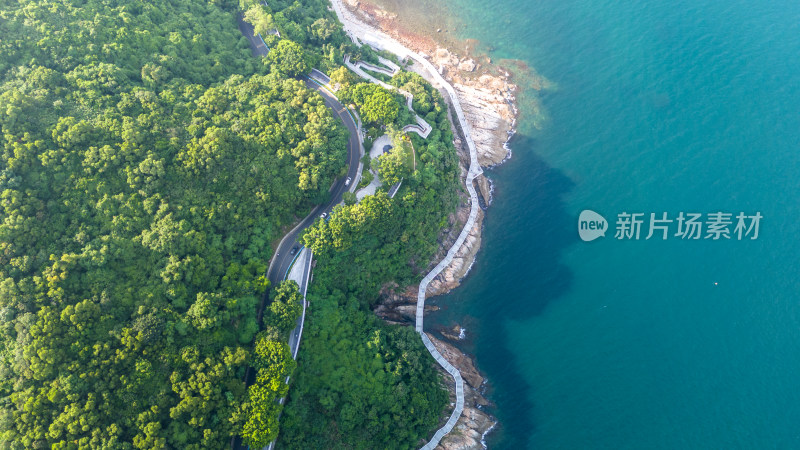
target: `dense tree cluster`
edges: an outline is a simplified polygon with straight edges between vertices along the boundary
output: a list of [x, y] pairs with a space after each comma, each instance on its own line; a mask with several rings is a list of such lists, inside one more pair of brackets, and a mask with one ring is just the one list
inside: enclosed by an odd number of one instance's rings
[[246, 421], [241, 434], [246, 445], [252, 448], [263, 448], [277, 438], [279, 429], [278, 418], [283, 407], [279, 400], [287, 395], [289, 387], [284, 380], [293, 373], [296, 365], [287, 342], [288, 335], [293, 330], [302, 311], [302, 298], [295, 281], [284, 281], [275, 290], [273, 300], [263, 318], [267, 328], [257, 337], [254, 351], [255, 355], [253, 366], [256, 372], [255, 382], [248, 388], [248, 402], [245, 408]]
[[366, 126], [375, 126], [384, 127], [391, 124], [401, 127], [412, 122], [412, 116], [405, 104], [405, 97], [398, 93], [387, 89], [377, 84], [363, 82], [354, 84], [350, 84], [346, 76], [336, 73], [337, 81], [344, 81], [344, 87], [337, 94], [341, 101], [352, 103], [358, 110]]
[[277, 331], [279, 337], [283, 340], [288, 339], [289, 332], [295, 328], [297, 319], [299, 318], [302, 312], [303, 299], [298, 289], [297, 284], [293, 281], [289, 280], [281, 283], [274, 291], [274, 295], [268, 308], [264, 316], [264, 324], [267, 329]]
[[[252, 58], [226, 2], [109, 2], [98, 0], [0, 0], [0, 281], [0, 448], [224, 448], [233, 436], [256, 429], [259, 439], [276, 435], [277, 428], [259, 425], [276, 419], [266, 400], [286, 393], [274, 380], [291, 371], [291, 363], [271, 367], [271, 361], [285, 361], [285, 348], [251, 344], [258, 331], [256, 307], [268, 284], [263, 274], [271, 254], [270, 243], [282, 235], [280, 229], [326, 196], [329, 186], [345, 165], [346, 132], [316, 93]], [[249, 393], [242, 380], [245, 368], [251, 365], [264, 369]], [[294, 314], [294, 303], [287, 301], [287, 314]]]
[[413, 146], [408, 135], [401, 131], [390, 129], [388, 134], [391, 138], [392, 144], [392, 148], [378, 156], [377, 163], [379, 177], [382, 183], [387, 186], [391, 186], [399, 182], [412, 173], [415, 167]]
[[[350, 44], [324, 0], [283, 1], [231, 0], [154, 2], [87, 0], [0, 0], [0, 363], [0, 448], [223, 448], [237, 435], [253, 448], [264, 446], [278, 435], [279, 399], [287, 396], [286, 378], [296, 370], [286, 340], [303, 306], [295, 283], [276, 285], [262, 325], [256, 320], [258, 303], [269, 287], [264, 275], [274, 242], [286, 226], [326, 199], [331, 182], [344, 171], [347, 133], [317, 95], [296, 78], [316, 66], [330, 73], [339, 67], [344, 52], [370, 61], [374, 52]], [[415, 106], [435, 128], [427, 140], [411, 135], [419, 163], [394, 200], [381, 192], [358, 203], [351, 198], [304, 237], [319, 259], [310, 297], [314, 304], [290, 400], [282, 420], [282, 444], [289, 448], [410, 448], [431, 430], [448, 399], [430, 359], [412, 329], [386, 326], [368, 311], [384, 283], [414, 283], [436, 248], [436, 237], [457, 203], [458, 164], [444, 102], [428, 84], [404, 73], [391, 81], [415, 94]], [[399, 93], [359, 86], [365, 95], [358, 104], [373, 126], [410, 123], [410, 115]], [[272, 53], [262, 61], [251, 57], [246, 39], [239, 34], [234, 17], [240, 12], [263, 35]], [[248, 366], [257, 374], [249, 388], [242, 379]], [[341, 71], [334, 74], [354, 87], [356, 80]]]
[[288, 40], [280, 40], [276, 46], [271, 49], [267, 56], [267, 60], [274, 71], [292, 77], [296, 77], [307, 74], [311, 69], [313, 64], [309, 56], [300, 45]]
[[359, 201], [336, 207], [327, 221], [318, 221], [303, 237], [304, 243], [313, 250], [317, 263], [309, 295], [310, 308], [298, 361], [299, 366], [283, 417], [279, 441], [282, 447], [293, 449], [321, 448], [342, 449], [413, 449], [430, 433], [448, 400], [433, 362], [412, 328], [387, 325], [376, 318], [370, 309], [387, 283], [396, 282], [402, 286], [417, 282], [437, 247], [437, 237], [458, 202], [458, 162], [444, 100], [431, 86], [418, 77], [403, 74], [397, 85], [418, 95], [427, 107], [423, 112], [434, 129], [426, 140], [409, 133], [419, 161], [415, 172], [408, 171], [402, 188], [392, 200], [382, 191]]
[[335, 87], [342, 88], [346, 88], [350, 86], [359, 82], [360, 78], [348, 68], [346, 66], [342, 66], [330, 72], [329, 76], [331, 80], [331, 84]]
[[[330, 4], [328, 0], [270, 0], [266, 3], [262, 0], [239, 0], [239, 6], [244, 13], [245, 20], [254, 25], [255, 33], [260, 33], [270, 48], [275, 48], [289, 41], [302, 45], [304, 53], [297, 52], [297, 47], [292, 48], [290, 52], [281, 51], [285, 56], [289, 56], [293, 62], [304, 61], [308, 68], [317, 67], [325, 72], [329, 72], [340, 66], [344, 55], [358, 50], [346, 36], [334, 14], [329, 8]], [[296, 64], [290, 63], [289, 67], [301, 67]], [[303, 58], [295, 58], [301, 54]], [[283, 73], [292, 74], [288, 71]]]
[[255, 383], [248, 388], [248, 396], [249, 402], [246, 411], [246, 420], [241, 434], [245, 444], [252, 448], [263, 448], [278, 437], [279, 426], [278, 419], [283, 406], [279, 401], [286, 396], [290, 386], [284, 380], [293, 373], [296, 364], [292, 357], [287, 343], [274, 340], [264, 337], [258, 337], [255, 349], [257, 373]]
[[281, 419], [280, 447], [290, 449], [417, 449], [419, 440], [425, 437], [436, 424], [449, 398], [441, 383], [441, 377], [432, 367], [432, 359], [412, 328], [386, 325], [370, 311], [359, 309], [356, 299], [339, 291], [327, 291], [320, 289], [310, 299], [314, 308], [314, 317], [307, 326], [299, 360], [300, 370], [290, 392], [290, 400]]

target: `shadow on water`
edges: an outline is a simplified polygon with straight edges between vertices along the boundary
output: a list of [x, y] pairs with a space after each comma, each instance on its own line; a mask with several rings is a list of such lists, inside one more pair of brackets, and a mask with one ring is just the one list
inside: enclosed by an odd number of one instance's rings
[[515, 151], [513, 159], [507, 164], [492, 170], [491, 174], [495, 184], [494, 202], [487, 215], [484, 232], [484, 247], [478, 255], [478, 260], [463, 285], [452, 293], [438, 298], [433, 302], [442, 308], [441, 312], [432, 314], [430, 322], [433, 328], [463, 324], [472, 339], [457, 343], [466, 351], [474, 355], [478, 366], [490, 382], [489, 398], [496, 406], [495, 413], [500, 421], [499, 427], [487, 437], [490, 448], [527, 448], [536, 426], [530, 384], [520, 369], [514, 351], [521, 346], [511, 344], [506, 325], [509, 320], [525, 321], [542, 313], [550, 303], [569, 291], [573, 274], [561, 261], [562, 250], [577, 241], [573, 217], [567, 211], [564, 198], [573, 188], [574, 182], [562, 172], [549, 166], [530, 149], [536, 148], [534, 139], [517, 135], [511, 144]]

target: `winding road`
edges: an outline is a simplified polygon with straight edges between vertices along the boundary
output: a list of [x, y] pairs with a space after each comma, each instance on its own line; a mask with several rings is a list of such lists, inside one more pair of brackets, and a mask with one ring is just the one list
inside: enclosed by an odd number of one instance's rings
[[[348, 142], [348, 156], [347, 160], [348, 172], [346, 176], [336, 180], [330, 190], [330, 197], [328, 202], [315, 208], [287, 234], [282, 238], [270, 263], [267, 276], [273, 286], [282, 281], [295, 256], [291, 254], [291, 249], [300, 245], [297, 240], [301, 232], [310, 225], [323, 213], [329, 213], [334, 206], [342, 201], [342, 194], [349, 189], [345, 184], [348, 177], [352, 180], [351, 187], [356, 183], [360, 159], [362, 152], [357, 125], [347, 109], [328, 91], [311, 79], [305, 78], [306, 86], [317, 91], [322, 97], [325, 103], [346, 126], [350, 135]], [[249, 40], [253, 56], [262, 57], [266, 56], [269, 50], [264, 44], [260, 36], [254, 34], [254, 27], [239, 17], [238, 22], [241, 33]], [[261, 311], [259, 311], [259, 321], [261, 316]]]
[[[348, 152], [347, 161], [348, 170], [346, 175], [337, 179], [329, 190], [330, 196], [327, 202], [313, 208], [309, 214], [281, 239], [270, 262], [267, 272], [267, 277], [273, 287], [284, 280], [297, 254], [292, 255], [292, 249], [296, 247], [301, 248], [302, 244], [298, 242], [298, 236], [318, 218], [324, 213], [329, 214], [335, 205], [341, 203], [344, 192], [355, 187], [358, 180], [358, 175], [361, 168], [360, 160], [363, 150], [357, 125], [353, 117], [334, 95], [312, 79], [305, 77], [304, 81], [307, 87], [316, 91], [321, 95], [325, 103], [345, 125], [349, 133], [347, 148]], [[237, 18], [239, 30], [248, 40], [254, 57], [265, 57], [269, 50], [260, 35], [255, 35], [253, 26], [243, 20], [241, 15]], [[290, 336], [289, 344], [293, 357], [296, 357], [305, 314], [298, 320], [297, 326]], [[239, 437], [232, 439], [232, 448], [237, 449], [245, 449]], [[264, 308], [268, 300], [265, 295], [258, 312], [258, 321], [261, 322]], [[253, 376], [253, 370], [248, 370], [244, 381], [249, 384]], [[351, 178], [351, 183], [347, 186], [346, 179]], [[310, 267], [310, 255], [306, 263]], [[303, 294], [306, 286], [301, 286]], [[273, 448], [274, 442], [267, 448]]]
[[[322, 96], [327, 106], [343, 121], [349, 132], [347, 166], [348, 164], [348, 172], [346, 176], [339, 179], [334, 183], [330, 191], [330, 198], [328, 202], [316, 207], [281, 240], [271, 261], [267, 274], [268, 278], [273, 286], [282, 281], [294, 257], [291, 253], [291, 249], [295, 246], [300, 246], [297, 239], [301, 232], [315, 221], [323, 212], [329, 213], [334, 206], [342, 201], [342, 195], [348, 188], [355, 185], [361, 153], [361, 145], [356, 124], [346, 108], [329, 92], [313, 81], [306, 79], [306, 84], [309, 88], [314, 89]], [[345, 182], [348, 177], [352, 180], [350, 186], [346, 186]]]
[[380, 62], [392, 68], [391, 70], [367, 63], [363, 61], [351, 62], [349, 55], [345, 55], [344, 60], [345, 65], [355, 73], [363, 78], [388, 90], [395, 90], [403, 95], [406, 99], [406, 105], [408, 109], [414, 116], [417, 123], [404, 126], [402, 130], [406, 132], [414, 132], [425, 140], [433, 129], [429, 124], [413, 110], [413, 95], [409, 92], [386, 83], [377, 79], [363, 70], [365, 69], [381, 73], [388, 76], [392, 76], [399, 72], [400, 68], [389, 60], [379, 57]]
[[[418, 292], [415, 329], [419, 333], [426, 348], [436, 361], [452, 376], [455, 386], [456, 401], [453, 410], [445, 424], [434, 433], [421, 450], [433, 450], [439, 443], [455, 426], [462, 413], [464, 405], [464, 386], [460, 372], [439, 353], [424, 331], [424, 306], [428, 284], [450, 263], [473, 227], [477, 216], [479, 206], [473, 180], [483, 172], [477, 160], [477, 150], [471, 135], [471, 130], [454, 89], [429, 61], [383, 33], [376, 33], [349, 14], [339, 0], [332, 0], [332, 6], [347, 33], [356, 44], [360, 46], [359, 37], [372, 46], [392, 52], [401, 59], [409, 58], [420, 64], [436, 84], [446, 91], [450, 105], [456, 116], [469, 151], [470, 163], [465, 179], [465, 186], [470, 198], [470, 213], [458, 237], [445, 256], [421, 281]], [[326, 204], [318, 206], [281, 240], [267, 272], [268, 278], [273, 285], [283, 280], [294, 258], [290, 250], [298, 245], [297, 236], [323, 212], [330, 212], [333, 206], [339, 203], [346, 188], [345, 177], [336, 181], [332, 187], [330, 200]], [[360, 167], [359, 161], [362, 150], [356, 123], [341, 103], [318, 83], [306, 78], [306, 85], [320, 93], [328, 107], [334, 110], [350, 132], [348, 144], [348, 175], [355, 185]], [[250, 41], [254, 56], [266, 56], [269, 50], [260, 35], [254, 36], [253, 27], [239, 18], [239, 28]], [[363, 76], [363, 70], [346, 65]], [[261, 321], [264, 302], [258, 315]], [[297, 326], [302, 328], [302, 319]], [[378, 84], [385, 84], [374, 78]], [[299, 335], [296, 329], [292, 335]], [[268, 448], [273, 448], [274, 442]]]

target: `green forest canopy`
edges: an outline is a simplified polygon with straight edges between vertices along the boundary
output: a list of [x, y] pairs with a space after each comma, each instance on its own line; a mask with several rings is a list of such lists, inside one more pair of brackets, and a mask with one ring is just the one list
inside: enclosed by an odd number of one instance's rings
[[294, 382], [281, 420], [280, 447], [290, 449], [411, 449], [420, 447], [421, 439], [429, 437], [448, 401], [440, 376], [433, 368], [434, 362], [411, 327], [390, 326], [377, 318], [370, 309], [378, 299], [380, 291], [394, 282], [403, 287], [418, 281], [438, 246], [437, 238], [459, 200], [458, 159], [443, 97], [418, 75], [403, 72], [391, 79], [394, 85], [414, 93], [417, 110], [434, 127], [427, 139], [408, 133], [418, 156], [417, 170], [405, 178], [402, 187], [392, 200], [383, 190], [354, 204], [337, 206], [326, 221], [320, 220], [306, 231], [302, 241], [313, 250], [317, 263], [308, 296], [310, 304]]
[[[264, 273], [280, 230], [326, 198], [329, 185], [344, 170], [347, 134], [319, 97], [294, 78], [311, 67], [334, 70], [345, 52], [359, 53], [346, 39], [324, 0], [255, 2], [174, 0], [169, 2], [78, 0], [0, 0], [0, 328], [0, 446], [11, 448], [225, 448], [237, 434], [256, 447], [277, 436], [278, 399], [287, 393], [282, 380], [295, 369], [284, 340], [298, 311], [295, 287], [280, 286], [277, 301], [265, 314], [266, 330], [260, 333], [255, 310], [268, 285]], [[447, 400], [431, 361], [411, 329], [385, 326], [367, 310], [387, 281], [413, 282], [436, 248], [436, 238], [457, 201], [457, 161], [444, 103], [426, 83], [413, 78], [404, 88], [426, 92], [426, 119], [437, 128], [425, 142], [413, 137], [422, 165], [392, 202], [383, 194], [333, 212], [329, 228], [319, 223], [306, 238], [319, 260], [311, 295], [320, 310], [312, 312], [293, 393], [282, 421], [283, 446], [303, 449], [307, 442], [340, 448], [412, 448], [434, 425]], [[272, 58], [254, 59], [234, 20], [238, 7], [263, 33], [269, 46], [279, 50]], [[257, 369], [256, 382], [248, 389], [242, 381], [246, 367]], [[365, 370], [372, 374], [362, 382], [345, 385]], [[398, 409], [398, 397], [415, 410]]]
[[281, 228], [327, 195], [327, 189], [345, 165], [347, 133], [318, 95], [299, 81], [268, 73], [269, 69], [252, 57], [230, 11], [212, 3], [192, 1], [157, 2], [37, 1], [0, 0], [0, 147], [3, 151], [0, 175], [0, 315], [3, 329], [0, 344], [0, 441], [12, 448], [66, 448], [74, 445], [116, 448], [222, 448], [254, 417], [257, 399], [250, 400], [242, 380], [245, 367], [254, 363], [250, 348], [259, 328], [255, 311], [267, 284], [264, 273], [271, 254], [270, 243], [281, 236]]

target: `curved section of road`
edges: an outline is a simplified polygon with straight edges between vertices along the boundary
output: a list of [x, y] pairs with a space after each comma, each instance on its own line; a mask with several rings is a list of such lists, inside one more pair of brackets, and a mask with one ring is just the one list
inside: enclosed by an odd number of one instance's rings
[[[332, 110], [346, 126], [350, 134], [348, 145], [348, 172], [346, 176], [336, 181], [330, 191], [330, 200], [325, 204], [315, 207], [307, 216], [282, 238], [271, 261], [266, 275], [273, 285], [281, 282], [292, 261], [291, 249], [300, 245], [297, 241], [299, 234], [324, 212], [329, 213], [334, 205], [342, 202], [342, 195], [347, 189], [346, 178], [351, 178], [351, 186], [355, 185], [360, 168], [360, 159], [363, 152], [358, 126], [349, 112], [338, 100], [334, 95], [318, 83], [306, 77], [305, 82], [308, 87], [317, 91], [322, 97], [326, 105]], [[254, 56], [261, 57], [266, 56], [269, 50], [259, 35], [255, 35], [253, 26], [242, 19], [240, 14], [238, 20], [239, 29], [249, 41]], [[325, 74], [315, 69], [314, 76], [329, 80]], [[263, 303], [259, 312], [259, 322], [262, 318]]]
[[[268, 279], [274, 285], [282, 280], [294, 257], [291, 253], [291, 249], [300, 245], [296, 240], [303, 230], [309, 226], [323, 213], [329, 213], [334, 206], [342, 201], [342, 196], [345, 191], [356, 182], [362, 150], [357, 126], [353, 118], [345, 107], [329, 92], [314, 81], [306, 79], [306, 85], [320, 94], [328, 107], [343, 121], [350, 134], [348, 144], [348, 155], [347, 164], [349, 168], [346, 176], [337, 180], [331, 188], [330, 200], [326, 203], [316, 207], [281, 240], [271, 261], [267, 274]], [[351, 178], [351, 184], [346, 186], [346, 178]]]
[[[304, 78], [306, 86], [318, 92], [322, 97], [327, 107], [331, 109], [345, 125], [349, 132], [347, 161], [348, 171], [345, 177], [338, 178], [331, 187], [329, 200], [324, 204], [314, 207], [308, 215], [281, 239], [270, 262], [267, 272], [267, 278], [273, 286], [284, 280], [295, 258], [291, 249], [302, 246], [297, 240], [301, 232], [310, 225], [323, 213], [330, 213], [333, 207], [341, 202], [343, 193], [355, 187], [362, 168], [360, 160], [364, 152], [360, 131], [360, 125], [353, 116], [324, 85], [311, 78]], [[305, 318], [306, 306], [305, 298], [313, 256], [310, 250], [301, 250], [305, 254], [302, 262], [305, 272], [304, 282], [299, 286], [304, 299], [303, 312], [290, 336], [289, 344], [292, 355], [296, 359]], [[246, 22], [240, 14], [237, 18], [238, 26], [242, 34], [249, 40], [253, 57], [265, 57], [269, 50], [260, 35], [255, 34], [253, 26]], [[245, 449], [239, 437], [233, 437], [231, 444], [234, 449]], [[257, 321], [261, 322], [266, 301], [266, 295], [260, 304]], [[328, 76], [314, 68], [314, 77], [329, 81]], [[249, 384], [253, 370], [247, 370], [244, 383]], [[270, 450], [275, 446], [273, 441], [266, 449]], [[347, 183], [348, 178], [352, 181]]]
[[447, 82], [430, 62], [385, 34], [377, 32], [361, 22], [345, 9], [340, 0], [331, 0], [335, 11], [346, 31], [356, 44], [360, 45], [359, 38], [375, 47], [393, 52], [401, 59], [408, 57], [417, 62], [429, 72], [429, 76], [447, 92], [452, 107], [458, 119], [470, 152], [470, 165], [466, 176], [465, 183], [471, 202], [468, 219], [455, 242], [446, 255], [423, 279], [419, 286], [416, 313], [416, 331], [420, 334], [424, 344], [436, 361], [453, 377], [456, 388], [456, 402], [453, 412], [444, 426], [440, 428], [422, 449], [431, 450], [435, 448], [443, 437], [451, 431], [462, 413], [464, 403], [463, 380], [458, 370], [441, 356], [423, 330], [423, 318], [426, 291], [429, 284], [452, 260], [474, 225], [478, 212], [479, 204], [473, 181], [482, 171], [477, 159], [477, 150], [471, 135], [470, 125], [467, 121], [454, 88]]
[[[298, 352], [306, 315], [307, 302], [305, 298], [310, 278], [311, 266], [313, 255], [310, 249], [303, 248], [297, 240], [301, 232], [315, 221], [317, 217], [324, 213], [329, 214], [334, 206], [340, 203], [344, 192], [348, 191], [348, 186], [354, 185], [357, 176], [361, 169], [360, 158], [363, 150], [361, 141], [355, 121], [346, 108], [339, 102], [337, 98], [321, 85], [310, 78], [306, 78], [305, 82], [308, 87], [317, 91], [323, 98], [327, 106], [343, 121], [349, 132], [347, 165], [348, 169], [347, 177], [343, 177], [337, 180], [330, 189], [330, 200], [324, 204], [316, 206], [307, 216], [282, 238], [270, 263], [267, 273], [267, 277], [273, 286], [288, 278], [298, 281], [298, 286], [303, 298], [303, 312], [290, 336], [288, 343], [293, 359], [297, 358]], [[300, 275], [293, 277], [288, 274], [293, 263], [300, 265]], [[258, 315], [259, 324], [261, 322], [266, 301], [266, 297], [262, 302]], [[265, 450], [273, 450], [275, 445], [273, 440]], [[292, 252], [292, 248], [299, 248], [299, 252]], [[351, 179], [350, 185], [346, 183], [347, 178]], [[285, 383], [289, 383], [288, 376]]]
[[[346, 11], [340, 0], [332, 0], [332, 4], [339, 19], [343, 24], [347, 33], [357, 45], [361, 45], [357, 36], [369, 44], [392, 52], [402, 59], [408, 57], [421, 64], [435, 81], [447, 92], [468, 146], [470, 155], [470, 164], [465, 182], [471, 203], [468, 219], [454, 244], [443, 259], [423, 279], [419, 286], [415, 327], [427, 349], [434, 358], [454, 379], [457, 399], [454, 409], [446, 424], [437, 431], [423, 449], [433, 450], [443, 437], [451, 431], [462, 413], [464, 404], [463, 380], [458, 370], [441, 356], [423, 330], [425, 294], [429, 283], [450, 263], [472, 228], [477, 217], [479, 204], [472, 181], [483, 172], [477, 161], [477, 151], [466, 119], [454, 89], [439, 73], [430, 62], [385, 34], [377, 34]], [[279, 282], [292, 263], [291, 249], [298, 244], [297, 239], [301, 231], [311, 224], [323, 212], [329, 212], [334, 205], [339, 203], [346, 188], [344, 179], [340, 179], [331, 188], [331, 200], [324, 205], [318, 206], [280, 241], [267, 273], [268, 279], [273, 283]], [[355, 164], [363, 153], [358, 131], [352, 117], [333, 95], [316, 82], [307, 79], [306, 84], [320, 93], [328, 106], [334, 110], [350, 131], [348, 158], [348, 177], [355, 181], [360, 164]], [[254, 36], [251, 26], [240, 19], [239, 26], [245, 36], [250, 40], [254, 56], [265, 56], [268, 51], [261, 38]], [[356, 72], [381, 85], [385, 84], [357, 68]], [[263, 303], [258, 317], [261, 321]]]

